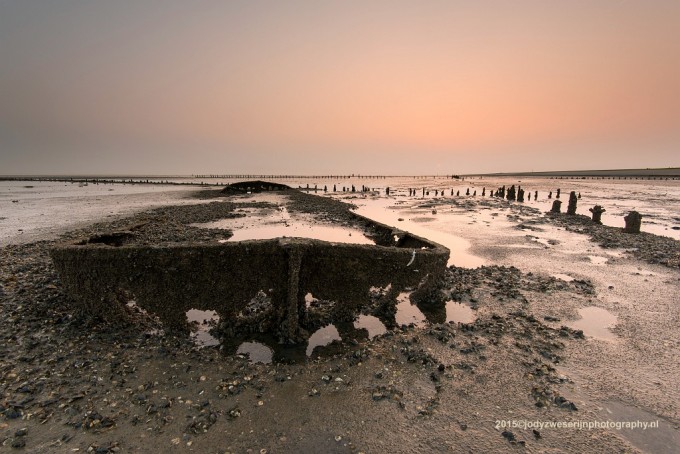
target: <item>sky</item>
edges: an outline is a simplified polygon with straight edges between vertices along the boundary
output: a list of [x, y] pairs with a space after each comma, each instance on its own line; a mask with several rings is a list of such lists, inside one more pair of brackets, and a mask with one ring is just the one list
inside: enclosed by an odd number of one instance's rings
[[680, 1], [542, 1], [427, 1], [368, 1], [82, 0], [0, 0], [0, 174], [201, 174], [205, 173], [324, 174], [347, 173], [400, 175], [661, 167], [680, 167]]

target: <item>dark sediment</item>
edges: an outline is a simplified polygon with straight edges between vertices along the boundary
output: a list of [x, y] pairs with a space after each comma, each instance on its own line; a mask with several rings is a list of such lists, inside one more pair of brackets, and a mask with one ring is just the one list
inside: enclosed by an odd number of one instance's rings
[[633, 235], [625, 233], [623, 229], [594, 223], [589, 217], [582, 215], [566, 216], [547, 212], [547, 219], [554, 224], [560, 225], [571, 231], [589, 235], [594, 242], [605, 248], [619, 248], [629, 250], [631, 254], [649, 263], [662, 265], [672, 268], [680, 268], [680, 242], [672, 238], [644, 232]]
[[[48, 253], [54, 242], [41, 242], [0, 248], [0, 293], [3, 316], [0, 321], [0, 443], [34, 452], [114, 452], [138, 449], [148, 452], [190, 448], [197, 451], [336, 452], [423, 451], [448, 446], [457, 451], [515, 449], [524, 446], [539, 450], [625, 450], [627, 444], [598, 430], [585, 437], [571, 430], [540, 438], [528, 431], [513, 429], [511, 435], [493, 431], [489, 421], [504, 418], [509, 410], [527, 419], [560, 419], [580, 410], [558, 393], [558, 385], [565, 380], [556, 370], [566, 343], [581, 342], [582, 334], [568, 328], [551, 325], [529, 312], [528, 299], [547, 291], [590, 296], [594, 290], [587, 281], [562, 282], [548, 276], [525, 274], [516, 268], [484, 267], [475, 270], [448, 268], [438, 292], [479, 309], [478, 318], [471, 324], [433, 323], [422, 329], [400, 326], [373, 340], [343, 340], [331, 356], [300, 364], [251, 364], [243, 357], [222, 355], [219, 348], [197, 348], [185, 333], [165, 331], [159, 321], [135, 307], [124, 307], [128, 318], [104, 320], [93, 314], [76, 312], [63, 290]], [[136, 241], [180, 242], [210, 234], [180, 222], [182, 215], [194, 222], [196, 213], [203, 212], [205, 222], [228, 211], [213, 214], [216, 206], [205, 205], [199, 208], [155, 210], [109, 224], [100, 224], [65, 236], [64, 240], [93, 236], [166, 216], [168, 224], [136, 237]]]

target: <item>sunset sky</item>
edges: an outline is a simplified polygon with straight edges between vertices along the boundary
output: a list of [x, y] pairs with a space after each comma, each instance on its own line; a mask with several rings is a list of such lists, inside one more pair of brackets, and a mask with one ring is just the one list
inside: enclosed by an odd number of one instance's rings
[[48, 174], [337, 173], [427, 174], [680, 166], [680, 1], [337, 1], [140, 1], [0, 0], [0, 174]]

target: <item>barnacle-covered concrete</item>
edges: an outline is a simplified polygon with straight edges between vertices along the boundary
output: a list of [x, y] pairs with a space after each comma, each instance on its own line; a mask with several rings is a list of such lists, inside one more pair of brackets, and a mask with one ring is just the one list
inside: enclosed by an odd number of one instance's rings
[[[64, 287], [82, 311], [109, 317], [115, 316], [125, 302], [130, 301], [158, 317], [168, 328], [187, 330], [186, 312], [191, 309], [214, 310], [223, 322], [237, 319], [256, 296], [264, 293], [270, 304], [264, 318], [259, 316], [257, 330], [275, 334], [281, 342], [292, 343], [303, 341], [308, 337], [309, 328], [319, 323], [310, 315], [304, 296], [311, 292], [316, 298], [337, 302], [332, 316], [346, 320], [356, 315], [360, 306], [366, 302], [371, 288], [390, 288], [392, 296], [405, 290], [428, 295], [444, 273], [450, 250], [438, 244], [352, 213], [348, 210], [349, 218], [375, 241], [375, 245], [336, 243], [307, 238], [284, 238], [227, 242], [209, 241], [149, 244], [136, 242], [134, 229], [106, 233], [61, 244], [51, 249], [51, 256]], [[250, 187], [246, 182], [238, 187]], [[142, 228], [154, 228], [152, 223]], [[322, 198], [304, 194], [308, 198]]]

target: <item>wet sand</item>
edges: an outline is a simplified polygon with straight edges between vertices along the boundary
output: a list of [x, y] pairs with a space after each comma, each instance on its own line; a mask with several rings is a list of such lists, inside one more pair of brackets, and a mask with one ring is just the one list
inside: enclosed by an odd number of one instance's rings
[[[0, 440], [4, 450], [13, 445], [28, 452], [133, 452], [411, 452], [472, 451], [513, 452], [520, 449], [542, 452], [670, 452], [678, 446], [680, 415], [680, 344], [677, 340], [679, 279], [677, 241], [644, 236], [637, 251], [632, 251], [624, 234], [614, 229], [591, 230], [583, 220], [545, 216], [540, 207], [481, 197], [413, 201], [400, 191], [393, 197], [336, 193], [335, 198], [355, 204], [358, 214], [375, 213], [391, 225], [421, 228], [417, 233], [451, 247], [454, 264], [448, 270], [441, 291], [450, 302], [445, 320], [420, 311], [406, 299], [399, 316], [414, 323], [383, 331], [370, 322], [355, 330], [340, 326], [336, 333], [352, 333], [339, 340], [329, 328], [317, 345], [272, 352], [288, 360], [265, 364], [219, 346], [201, 347], [189, 336], [163, 332], [152, 317], [130, 308], [131, 323], [102, 322], [74, 312], [57, 279], [47, 254], [53, 240], [4, 246], [0, 251], [3, 343], [0, 349]], [[527, 422], [607, 421], [659, 420], [659, 428], [634, 430], [512, 427]], [[181, 221], [168, 233], [187, 235], [181, 208], [166, 207], [164, 213]], [[88, 226], [76, 234], [98, 232], [130, 219]], [[457, 311], [470, 318], [459, 324], [453, 313]]]

